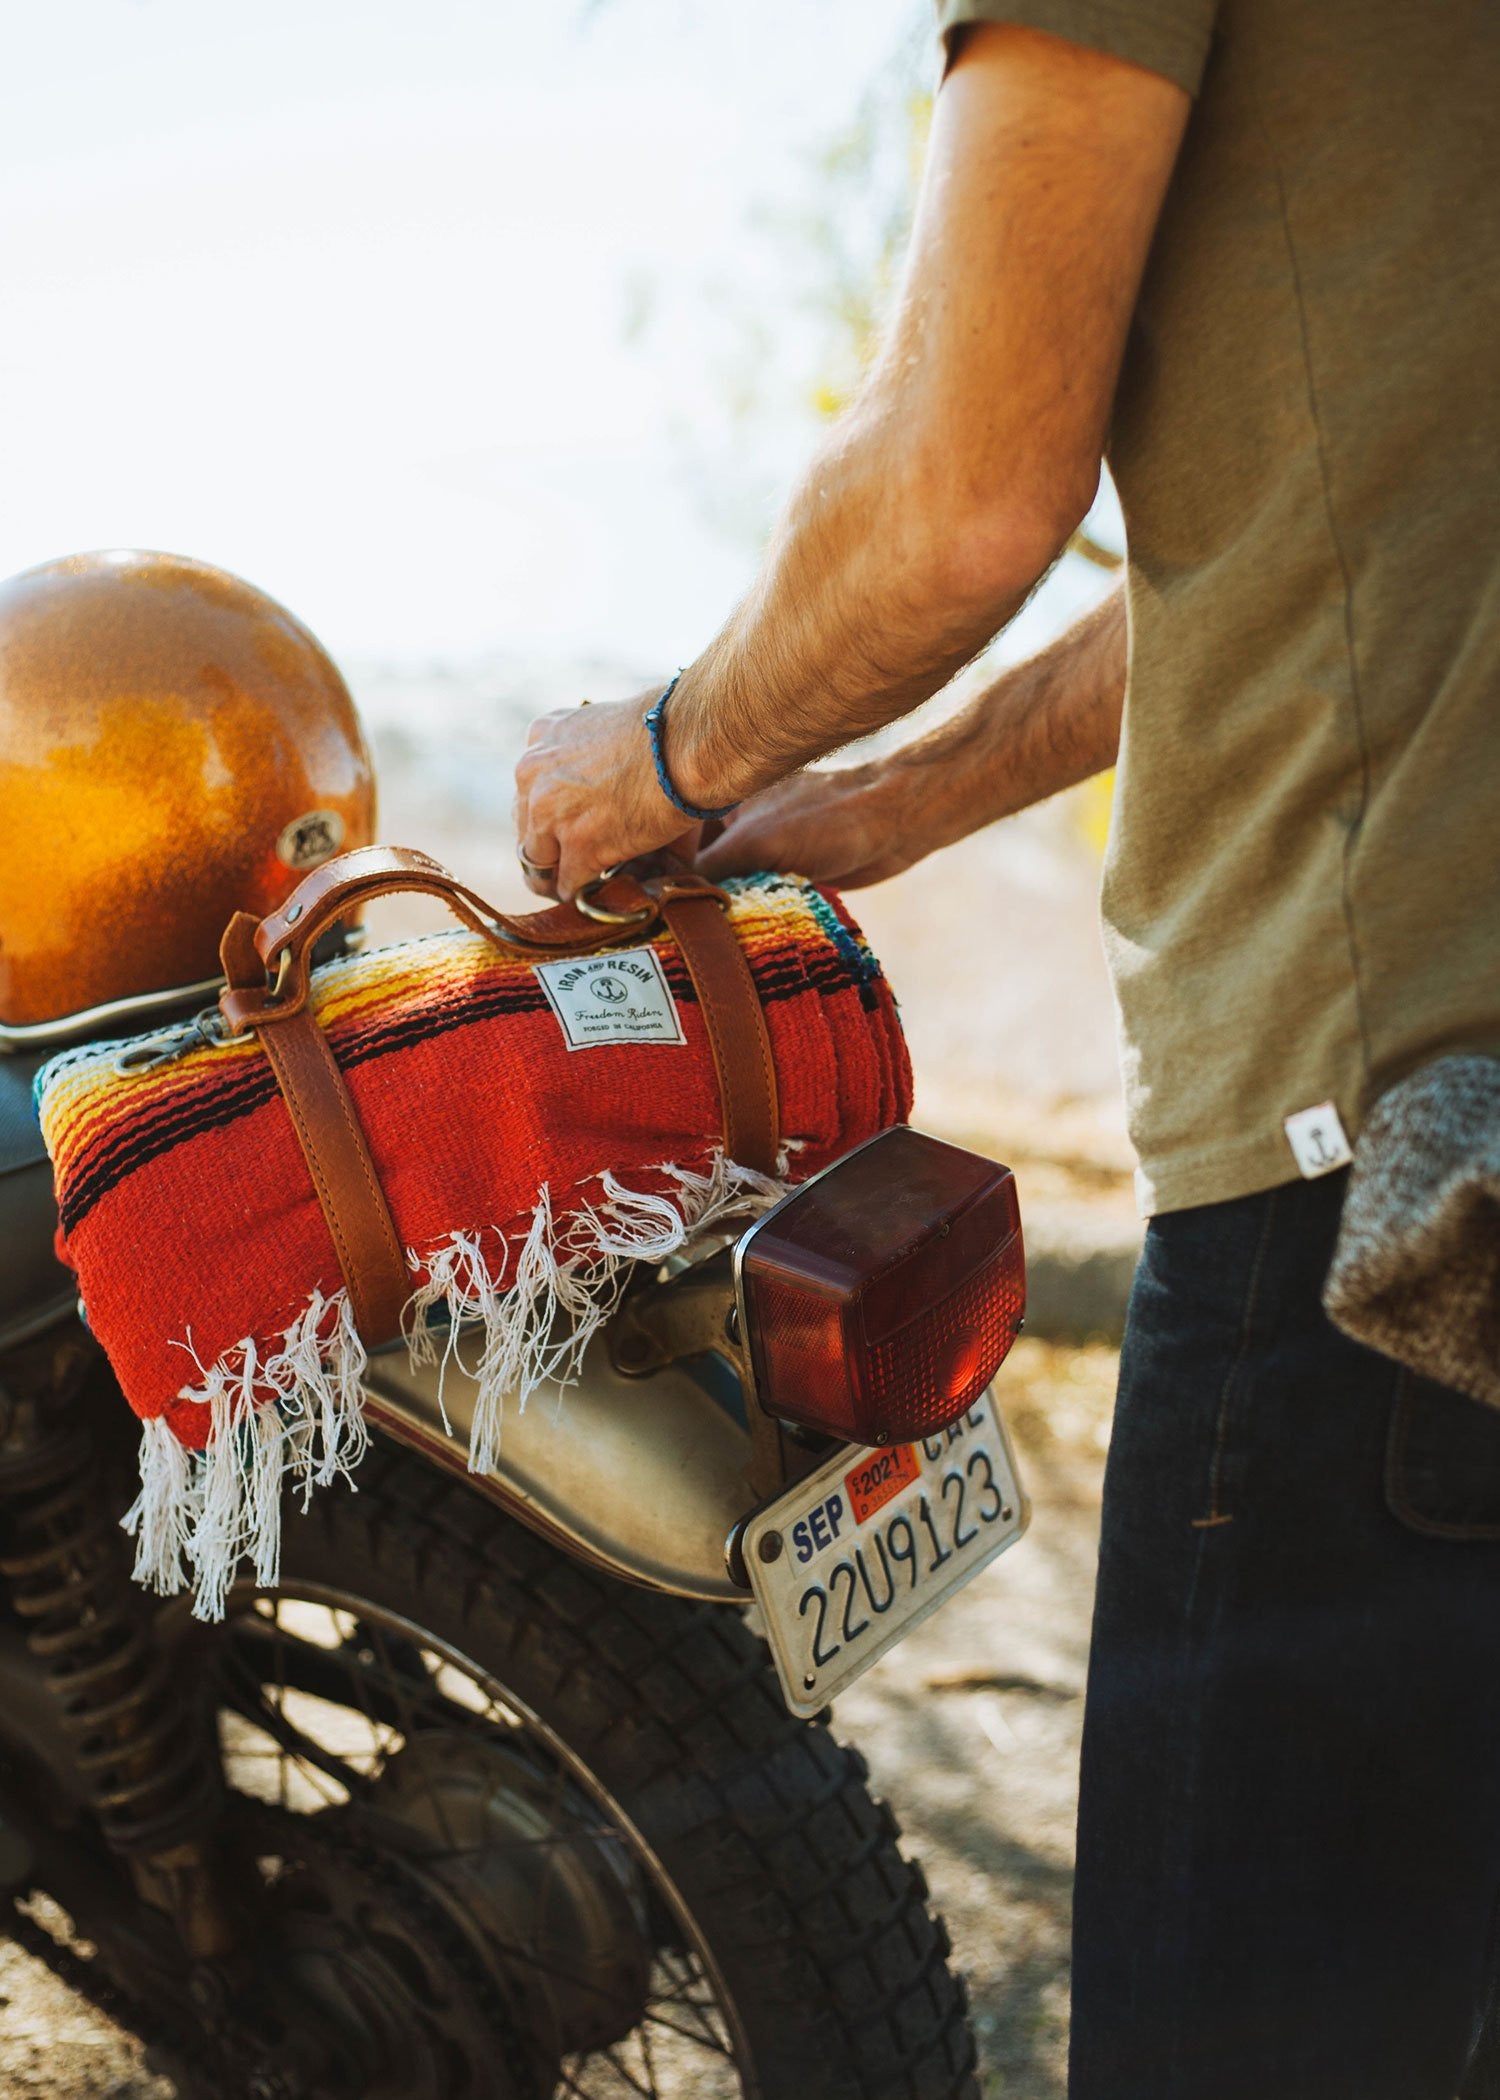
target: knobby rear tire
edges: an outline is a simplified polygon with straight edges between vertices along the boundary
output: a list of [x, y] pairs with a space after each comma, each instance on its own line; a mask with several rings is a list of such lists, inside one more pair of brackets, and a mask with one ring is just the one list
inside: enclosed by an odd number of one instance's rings
[[306, 1515], [288, 1510], [282, 1578], [360, 1594], [418, 1624], [523, 1700], [599, 1780], [657, 1854], [716, 1962], [748, 2047], [744, 2092], [758, 2100], [979, 2100], [963, 1982], [950, 1971], [948, 1933], [929, 1908], [922, 1869], [902, 1856], [892, 1811], [869, 1794], [865, 1761], [820, 1724], [788, 1716], [765, 1649], [736, 1610], [645, 1591], [584, 1568], [456, 1480], [407, 1453], [376, 1444], [360, 1469], [357, 1494], [339, 1488], [319, 1495]]

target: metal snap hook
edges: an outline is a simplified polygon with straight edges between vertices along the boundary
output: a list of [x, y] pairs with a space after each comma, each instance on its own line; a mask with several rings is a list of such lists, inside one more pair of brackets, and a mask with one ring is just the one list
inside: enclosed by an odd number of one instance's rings
[[573, 901], [576, 907], [585, 917], [605, 925], [626, 926], [644, 925], [656, 916], [656, 906], [650, 903], [626, 912], [621, 912], [593, 902], [595, 895], [620, 872], [618, 865], [601, 871], [593, 880], [583, 885], [575, 895]]
[[141, 1039], [122, 1048], [113, 1061], [113, 1070], [117, 1076], [130, 1076], [155, 1069], [175, 1061], [195, 1049], [223, 1047], [232, 1037], [218, 1007], [210, 1007], [197, 1014], [191, 1020]]

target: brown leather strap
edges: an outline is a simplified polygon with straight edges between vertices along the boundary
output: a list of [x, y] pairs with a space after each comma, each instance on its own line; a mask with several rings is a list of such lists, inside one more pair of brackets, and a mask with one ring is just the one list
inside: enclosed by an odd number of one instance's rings
[[694, 984], [710, 1042], [720, 1094], [725, 1156], [768, 1175], [775, 1173], [779, 1142], [779, 1106], [774, 1063], [762, 1004], [746, 956], [728, 920], [723, 894], [705, 886], [688, 887], [668, 877], [657, 891], [665, 921], [677, 941]]
[[[643, 936], [658, 917], [657, 905], [633, 876], [617, 876], [597, 891], [596, 905], [621, 916], [619, 922], [604, 924], [570, 904], [558, 904], [518, 918], [499, 912], [427, 854], [408, 848], [372, 846], [335, 857], [308, 874], [281, 907], [254, 926], [251, 943], [237, 937], [232, 959], [221, 946], [229, 986], [219, 1003], [233, 1031], [291, 1019], [306, 1003], [311, 955], [318, 938], [336, 921], [382, 895], [415, 891], [435, 895], [465, 924], [501, 950], [561, 955], [593, 951], [615, 939]], [[274, 995], [265, 984], [268, 971], [278, 979]]]
[[305, 1008], [288, 1023], [258, 1033], [282, 1093], [332, 1238], [348, 1292], [356, 1330], [368, 1348], [392, 1339], [400, 1332], [402, 1311], [414, 1284], [350, 1094], [324, 1033]]
[[[641, 936], [660, 916], [671, 929], [693, 981], [710, 1043], [719, 1090], [726, 1156], [767, 1174], [774, 1173], [779, 1142], [777, 1089], [768, 1031], [750, 967], [726, 916], [727, 896], [686, 870], [642, 882], [622, 876], [599, 892], [599, 903], [626, 916], [626, 923], [604, 925], [569, 906], [557, 906], [516, 921], [499, 914], [429, 857], [405, 848], [365, 848], [313, 871], [278, 913], [260, 921], [237, 912], [220, 943], [227, 985], [219, 1003], [234, 1032], [255, 1031], [268, 1054], [328, 1225], [361, 1337], [369, 1347], [394, 1338], [413, 1283], [346, 1082], [306, 1003], [310, 950], [319, 933], [355, 906], [391, 891], [417, 889], [441, 896], [462, 920], [498, 947], [556, 955], [597, 950]], [[268, 985], [267, 969], [274, 964], [282, 982]]]

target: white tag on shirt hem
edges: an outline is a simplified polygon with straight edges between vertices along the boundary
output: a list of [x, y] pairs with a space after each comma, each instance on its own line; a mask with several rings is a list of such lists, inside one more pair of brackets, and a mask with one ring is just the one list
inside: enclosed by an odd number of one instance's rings
[[532, 966], [548, 1001], [558, 1019], [568, 1051], [621, 1043], [686, 1043], [674, 999], [655, 951], [645, 948], [555, 961]]
[[1353, 1155], [1337, 1109], [1332, 1102], [1325, 1102], [1285, 1117], [1284, 1128], [1300, 1173], [1306, 1179], [1318, 1178], [1350, 1163]]

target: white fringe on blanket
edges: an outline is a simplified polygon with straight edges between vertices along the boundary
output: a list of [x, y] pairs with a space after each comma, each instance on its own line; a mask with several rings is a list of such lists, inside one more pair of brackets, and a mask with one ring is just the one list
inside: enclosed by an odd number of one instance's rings
[[[240, 1561], [250, 1559], [258, 1585], [272, 1587], [279, 1578], [281, 1496], [288, 1475], [302, 1487], [304, 1509], [313, 1489], [352, 1472], [368, 1445], [361, 1386], [367, 1358], [343, 1289], [327, 1297], [317, 1291], [271, 1355], [262, 1356], [249, 1338], [205, 1366], [187, 1341], [199, 1378], [178, 1395], [211, 1409], [207, 1448], [190, 1452], [159, 1417], [142, 1423], [140, 1494], [122, 1522], [137, 1541], [134, 1578], [165, 1595], [196, 1583], [194, 1617], [220, 1619]], [[406, 1250], [417, 1284], [403, 1319], [411, 1364], [460, 1362], [461, 1323], [478, 1323], [478, 1363], [462, 1366], [478, 1383], [468, 1458], [470, 1471], [489, 1472], [497, 1461], [505, 1401], [513, 1394], [521, 1408], [538, 1385], [575, 1382], [585, 1348], [617, 1306], [631, 1262], [660, 1262], [729, 1217], [759, 1215], [786, 1192], [786, 1179], [768, 1177], [716, 1155], [707, 1174], [668, 1164], [659, 1169], [677, 1185], [670, 1196], [627, 1189], [609, 1171], [599, 1177], [601, 1196], [556, 1220], [545, 1184], [525, 1235], [505, 1251], [499, 1272], [486, 1266], [478, 1233], [458, 1233], [424, 1254]], [[439, 1305], [449, 1318], [443, 1347], [426, 1316]]]

